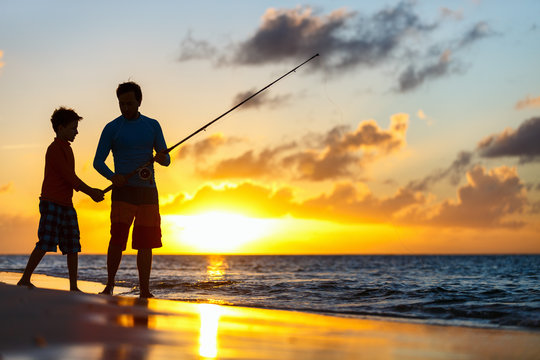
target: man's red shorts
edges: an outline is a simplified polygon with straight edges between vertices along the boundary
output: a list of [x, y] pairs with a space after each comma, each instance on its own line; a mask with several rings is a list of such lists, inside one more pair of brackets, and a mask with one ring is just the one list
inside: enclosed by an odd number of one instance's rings
[[145, 249], [158, 248], [162, 246], [161, 239], [160, 216], [157, 189], [152, 187], [142, 187], [124, 186], [119, 188], [113, 188], [112, 196], [111, 215], [111, 242], [125, 250], [127, 244], [130, 228], [133, 222], [132, 249]]

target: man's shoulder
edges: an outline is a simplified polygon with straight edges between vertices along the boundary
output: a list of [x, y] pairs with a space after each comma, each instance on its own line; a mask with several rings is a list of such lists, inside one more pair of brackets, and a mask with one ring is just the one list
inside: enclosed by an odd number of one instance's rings
[[104, 131], [109, 131], [115, 129], [120, 126], [122, 121], [122, 117], [120, 116], [107, 123], [104, 128]]
[[151, 118], [142, 114], [140, 116], [143, 120], [148, 122], [152, 124], [153, 125], [159, 125], [159, 124], [158, 120]]

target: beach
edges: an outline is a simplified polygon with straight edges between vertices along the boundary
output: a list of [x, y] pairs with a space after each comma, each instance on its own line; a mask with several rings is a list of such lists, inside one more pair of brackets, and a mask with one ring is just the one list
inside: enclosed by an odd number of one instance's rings
[[2, 326], [0, 332], [0, 353], [2, 359], [253, 359], [534, 359], [540, 358], [540, 331], [487, 329], [468, 327], [428, 325], [401, 321], [388, 321], [331, 316], [291, 311], [260, 309], [204, 303], [195, 303], [156, 299], [143, 300], [130, 296], [108, 296], [94, 294], [102, 288], [102, 284], [83, 281], [79, 284], [81, 289], [90, 293], [76, 293], [65, 291], [68, 280], [42, 275], [32, 277], [37, 289], [14, 286], [21, 274], [0, 272], [0, 297], [2, 301]]

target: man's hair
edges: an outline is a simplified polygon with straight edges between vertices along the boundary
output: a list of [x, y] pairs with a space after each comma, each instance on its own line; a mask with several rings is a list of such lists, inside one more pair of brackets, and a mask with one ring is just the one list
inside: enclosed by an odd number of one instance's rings
[[83, 118], [80, 116], [71, 108], [60, 107], [54, 111], [51, 117], [51, 121], [54, 131], [57, 132], [60, 125], [65, 126], [74, 121], [79, 121]]
[[133, 92], [137, 101], [141, 102], [142, 100], [142, 92], [140, 86], [134, 82], [130, 81], [131, 82], [120, 83], [116, 91], [117, 98], [118, 97], [122, 94]]

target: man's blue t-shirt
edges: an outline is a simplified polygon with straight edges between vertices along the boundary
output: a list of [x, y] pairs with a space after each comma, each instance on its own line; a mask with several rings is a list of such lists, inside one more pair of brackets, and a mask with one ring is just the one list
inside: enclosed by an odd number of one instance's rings
[[[152, 159], [154, 149], [158, 152], [167, 149], [162, 130], [157, 121], [140, 114], [138, 118], [133, 120], [128, 120], [121, 116], [107, 124], [103, 130], [100, 138], [93, 163], [94, 167], [100, 174], [109, 179], [116, 173], [124, 175], [130, 173]], [[153, 168], [153, 164], [149, 167], [152, 173], [151, 180], [142, 180], [137, 174], [129, 178], [127, 184], [134, 186], [155, 187], [155, 181]], [[114, 173], [104, 162], [112, 150], [114, 162]], [[165, 166], [169, 165], [170, 161], [170, 157], [167, 153], [167, 162]]]

